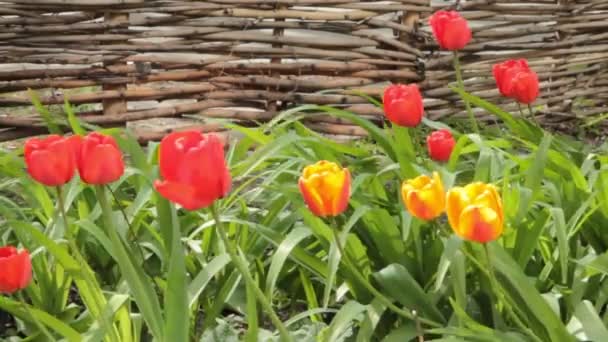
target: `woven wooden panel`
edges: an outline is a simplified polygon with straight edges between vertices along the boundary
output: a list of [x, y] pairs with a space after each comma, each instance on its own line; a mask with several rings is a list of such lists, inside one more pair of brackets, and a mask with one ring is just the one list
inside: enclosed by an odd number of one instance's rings
[[[466, 89], [515, 111], [517, 107], [499, 97], [490, 70], [492, 64], [507, 58], [527, 58], [542, 80], [541, 96], [535, 105], [540, 105], [548, 123], [608, 111], [608, 0], [566, 0], [506, 1], [472, 0], [466, 2], [415, 0], [385, 1], [329, 0], [225, 0], [203, 1], [84, 0], [0, 0], [0, 113], [10, 113], [0, 116], [0, 140], [40, 133], [41, 121], [34, 115], [16, 115], [17, 107], [31, 104], [26, 89], [40, 89], [42, 102], [49, 105], [62, 104], [66, 95], [84, 121], [104, 126], [122, 125], [139, 120], [169, 117], [200, 121], [203, 130], [222, 129], [217, 119], [253, 124], [271, 119], [280, 110], [303, 104], [324, 104], [340, 106], [359, 114], [381, 120], [381, 111], [356, 94], [379, 95], [388, 82], [419, 82], [424, 92], [427, 114], [434, 119], [462, 114], [463, 106], [447, 85], [454, 81], [451, 55], [437, 49], [429, 30], [427, 17], [440, 8], [458, 9], [472, 23], [474, 39], [461, 53]], [[326, 116], [316, 116], [307, 121], [312, 128], [325, 133], [356, 136], [365, 133], [348, 123]], [[142, 136], [158, 137], [159, 133], [141, 132]], [[163, 132], [174, 129], [168, 125]]]

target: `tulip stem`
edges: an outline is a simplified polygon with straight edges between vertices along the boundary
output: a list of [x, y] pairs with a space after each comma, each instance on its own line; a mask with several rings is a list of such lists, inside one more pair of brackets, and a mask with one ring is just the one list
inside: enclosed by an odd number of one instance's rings
[[342, 259], [351, 272], [363, 286], [392, 311], [405, 318], [419, 323], [421, 322], [433, 327], [441, 327], [441, 324], [428, 319], [419, 317], [411, 312], [400, 308], [397, 306], [388, 298], [378, 290], [362, 275], [357, 267], [355, 267], [347, 253], [345, 252], [339, 237], [338, 228], [331, 229], [339, 252], [342, 257]]
[[506, 311], [508, 315], [512, 318], [516, 325], [532, 338], [534, 340], [540, 342], [541, 340], [523, 323], [519, 317], [514, 311], [510, 304], [504, 296], [502, 292], [502, 287], [500, 286], [495, 274], [490, 252], [488, 247], [488, 243], [483, 243], [485, 253], [488, 265], [488, 275], [490, 282], [490, 286], [494, 291], [497, 300], [503, 303]]
[[535, 123], [538, 125], [539, 125], [539, 122], [537, 120], [532, 107], [531, 104], [529, 104], [527, 105], [530, 113], [530, 116], [534, 122]]
[[283, 323], [275, 312], [270, 301], [266, 297], [254, 279], [249, 270], [246, 260], [238, 253], [236, 245], [229, 239], [220, 218], [219, 212], [216, 204], [214, 203], [211, 207], [211, 212], [215, 221], [216, 228], [219, 235], [228, 252], [233, 264], [235, 265], [243, 277], [248, 286], [253, 290], [258, 300], [269, 316], [274, 325], [279, 331], [281, 337], [281, 341], [288, 342], [293, 341], [288, 331]]
[[[131, 246], [132, 249], [136, 250], [142, 263], [145, 259], [145, 258], [141, 250], [137, 245], [132, 243], [136, 238], [135, 232], [129, 220], [125, 210], [121, 203], [119, 201], [116, 195], [109, 185], [105, 185], [107, 189], [110, 193], [121, 213], [128, 227], [128, 237], [126, 240]], [[145, 273], [145, 268], [144, 271]]]
[[[465, 89], [461, 71], [461, 67], [457, 50], [455, 50], [453, 56], [453, 63], [457, 80], [458, 85], [461, 90], [465, 91]], [[472, 126], [475, 133], [480, 134], [479, 129], [474, 115], [470, 106], [469, 101], [463, 98], [467, 113]]]
[[44, 325], [39, 322], [33, 314], [23, 295], [22, 291], [17, 292], [17, 296], [21, 303], [27, 315], [31, 317], [32, 321], [36, 326], [42, 333], [44, 335], [48, 338], [49, 341], [54, 341], [56, 340]]
[[525, 113], [523, 111], [520, 103], [518, 101], [517, 103], [520, 114], [521, 117], [524, 118], [526, 117]]

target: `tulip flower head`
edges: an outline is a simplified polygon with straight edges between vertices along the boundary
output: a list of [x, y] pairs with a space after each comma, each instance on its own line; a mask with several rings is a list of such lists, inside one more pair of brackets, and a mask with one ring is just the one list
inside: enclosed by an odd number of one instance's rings
[[455, 145], [455, 141], [452, 135], [449, 130], [445, 129], [441, 129], [433, 132], [427, 136], [427, 144], [428, 152], [432, 160], [444, 162], [448, 161], [451, 155], [453, 149]]
[[495, 186], [479, 182], [475, 182], [462, 187], [456, 187], [449, 190], [447, 196], [446, 210], [449, 223], [456, 234], [464, 239], [477, 242], [484, 243], [495, 240], [502, 234], [504, 218], [503, 214], [502, 201]]
[[26, 141], [24, 148], [24, 157], [28, 172], [33, 179], [42, 184], [49, 186], [60, 186], [70, 181], [74, 176], [76, 169], [76, 156], [75, 151], [79, 149], [80, 136], [62, 137], [58, 135], [51, 135], [42, 139], [36, 138], [32, 138]]
[[83, 138], [80, 147], [77, 160], [79, 173], [81, 178], [85, 183], [95, 185], [104, 185], [116, 181], [123, 175], [125, 166], [122, 153], [113, 137], [96, 132], [92, 132]]
[[413, 217], [423, 220], [431, 220], [441, 215], [445, 209], [445, 201], [446, 197], [444, 187], [438, 172], [433, 172], [432, 178], [426, 175], [422, 175], [415, 178], [404, 181], [401, 188], [402, 199], [407, 209]]
[[342, 168], [335, 163], [323, 160], [311, 165], [305, 167], [299, 180], [299, 188], [308, 207], [313, 214], [322, 217], [330, 217], [339, 215], [346, 210], [350, 196], [351, 184], [351, 176], [348, 168]]
[[393, 84], [386, 88], [383, 95], [384, 112], [387, 118], [393, 123], [399, 126], [408, 127], [415, 127], [419, 125], [422, 119], [424, 112], [423, 100], [418, 87], [416, 84], [407, 85], [401, 84]]
[[527, 61], [524, 59], [508, 60], [502, 63], [495, 64], [492, 70], [498, 88], [501, 94], [506, 97], [512, 98], [521, 103], [526, 104], [532, 103], [539, 96], [539, 82], [537, 74], [529, 68]]
[[216, 135], [205, 135], [198, 131], [191, 130], [171, 133], [163, 138], [160, 144], [159, 162], [161, 175], [164, 180], [156, 180], [154, 186], [161, 195], [170, 201], [178, 204], [188, 210], [196, 210], [210, 206], [213, 202], [225, 196], [231, 188], [231, 177], [224, 156], [223, 144]]
[[19, 253], [16, 248], [11, 246], [0, 247], [0, 293], [11, 294], [27, 287], [31, 281], [32, 275], [32, 269], [30, 256], [27, 250], [23, 250]]
[[441, 10], [434, 13], [429, 19], [429, 23], [432, 29], [433, 34], [437, 42], [443, 50], [461, 50], [468, 44], [472, 37], [471, 29], [469, 27], [467, 20], [461, 16], [457, 11], [447, 11]]

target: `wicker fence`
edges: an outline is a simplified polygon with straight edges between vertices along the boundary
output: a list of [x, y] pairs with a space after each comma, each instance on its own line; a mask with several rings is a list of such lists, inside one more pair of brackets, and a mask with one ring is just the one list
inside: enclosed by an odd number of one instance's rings
[[[40, 118], [24, 107], [32, 103], [26, 89], [39, 89], [42, 103], [49, 105], [63, 104], [65, 96], [76, 106], [83, 121], [102, 126], [131, 125], [142, 140], [157, 139], [171, 130], [191, 125], [202, 130], [220, 130], [224, 119], [249, 124], [269, 120], [280, 111], [301, 104], [324, 104], [340, 106], [359, 114], [380, 120], [382, 113], [358, 93], [379, 95], [387, 82], [419, 82], [424, 92], [427, 115], [436, 119], [451, 115], [462, 115], [463, 107], [447, 85], [454, 80], [450, 55], [439, 51], [430, 34], [427, 19], [432, 12], [442, 8], [457, 8], [472, 23], [474, 40], [461, 52], [467, 90], [492, 101], [502, 103], [490, 73], [492, 63], [511, 57], [527, 57], [541, 79], [541, 96], [536, 104], [548, 125], [565, 120], [608, 112], [608, 0], [563, 0], [508, 1], [475, 0], [463, 1], [395, 0], [391, 1], [349, 0], [224, 0], [202, 1], [141, 0], [0, 0], [0, 114], [0, 141], [39, 133], [44, 130]], [[306, 122], [320, 132], [339, 135], [362, 135], [360, 128], [327, 116], [313, 116]], [[517, 107], [505, 101], [503, 107], [516, 112]]]

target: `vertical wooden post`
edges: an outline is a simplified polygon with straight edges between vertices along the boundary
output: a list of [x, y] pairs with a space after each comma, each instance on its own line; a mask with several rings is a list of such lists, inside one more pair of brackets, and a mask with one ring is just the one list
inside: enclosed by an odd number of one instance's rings
[[[420, 17], [420, 13], [411, 11], [404, 11], [401, 17], [401, 24], [406, 26], [411, 29], [411, 34], [406, 33], [408, 32], [399, 31], [399, 40], [404, 43], [411, 45], [413, 47], [417, 47], [418, 43], [415, 38], [415, 33], [418, 28], [418, 24]], [[425, 77], [424, 72], [425, 68], [421, 68], [422, 70], [419, 69], [415, 71], [424, 79]], [[429, 1], [428, 6], [430, 6], [430, 0]]]
[[[270, 100], [267, 104], [267, 111], [274, 112], [278, 110], [278, 101], [274, 101]], [[279, 37], [283, 36], [284, 32], [284, 28], [273, 28], [273, 36]], [[275, 57], [270, 59], [270, 63], [276, 63], [281, 64], [281, 57]], [[287, 7], [283, 4], [277, 4], [275, 8], [278, 10], [284, 9]], [[270, 75], [274, 77], [280, 77], [280, 73], [275, 72], [271, 71]], [[272, 44], [272, 48], [279, 48], [283, 46], [282, 44]], [[275, 18], [274, 21], [279, 22], [285, 21], [285, 19], [279, 18]]]
[[[127, 103], [126, 99], [122, 98], [116, 98], [114, 99], [106, 99], [102, 100], [103, 109], [103, 113], [109, 115], [123, 113], [127, 113]], [[120, 24], [129, 22], [129, 13], [106, 13], [103, 20], [107, 23], [116, 23]], [[127, 88], [127, 84], [104, 84], [102, 88], [106, 90], [125, 91]], [[104, 62], [104, 67], [112, 64]]]

